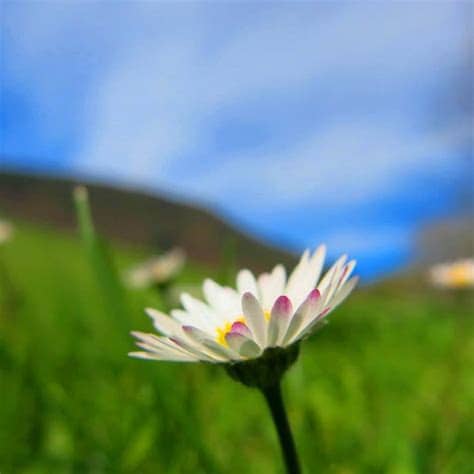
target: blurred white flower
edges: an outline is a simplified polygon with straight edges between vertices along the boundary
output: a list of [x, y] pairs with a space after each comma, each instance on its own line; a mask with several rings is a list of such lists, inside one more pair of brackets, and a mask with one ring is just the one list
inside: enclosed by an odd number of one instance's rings
[[9, 222], [4, 220], [0, 220], [0, 245], [5, 243], [8, 241], [13, 237], [14, 229], [13, 225]]
[[182, 269], [186, 260], [185, 252], [180, 248], [176, 247], [159, 256], [155, 256], [150, 259], [131, 269], [126, 275], [126, 281], [131, 287], [138, 288], [143, 288], [148, 287], [154, 284], [162, 284], [168, 282], [178, 274]]
[[248, 270], [241, 270], [237, 276], [236, 289], [221, 286], [209, 279], [204, 280], [203, 289], [206, 303], [185, 293], [180, 296], [184, 309], [171, 310], [171, 317], [153, 309], [146, 310], [153, 321], [155, 327], [162, 335], [133, 332], [133, 336], [138, 340], [137, 344], [143, 351], [130, 353], [131, 356], [147, 359], [180, 361], [235, 362], [258, 358], [268, 348], [287, 347], [308, 335], [333, 309], [339, 305], [352, 290], [358, 281], [357, 277], [349, 278], [355, 265], [355, 260], [346, 263], [347, 256], [340, 257], [320, 281], [326, 251], [324, 246], [320, 246], [312, 255], [307, 250], [287, 280], [283, 265], [277, 265], [271, 273], [264, 273], [257, 278]]
[[430, 279], [433, 284], [440, 287], [451, 288], [459, 288], [474, 287], [474, 258], [467, 258], [460, 260], [439, 264], [432, 266], [429, 272]]

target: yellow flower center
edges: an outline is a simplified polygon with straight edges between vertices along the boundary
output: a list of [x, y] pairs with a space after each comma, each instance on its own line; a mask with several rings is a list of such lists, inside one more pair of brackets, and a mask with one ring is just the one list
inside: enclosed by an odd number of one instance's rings
[[220, 344], [225, 347], [228, 347], [227, 340], [226, 342], [225, 336], [231, 331], [232, 325], [236, 322], [246, 323], [244, 316], [241, 316], [237, 318], [232, 322], [225, 322], [223, 326], [216, 328], [216, 341]]
[[[247, 323], [243, 315], [237, 318], [232, 322], [225, 322], [223, 326], [216, 328], [216, 342], [225, 347], [228, 347], [228, 344], [225, 338], [227, 334], [231, 331], [232, 326], [235, 322], [239, 322], [245, 324]], [[264, 316], [266, 321], [269, 321], [271, 315], [270, 311], [264, 311]]]
[[449, 272], [449, 276], [450, 282], [453, 286], [460, 287], [467, 286], [469, 283], [469, 272], [465, 265], [458, 264], [452, 267]]

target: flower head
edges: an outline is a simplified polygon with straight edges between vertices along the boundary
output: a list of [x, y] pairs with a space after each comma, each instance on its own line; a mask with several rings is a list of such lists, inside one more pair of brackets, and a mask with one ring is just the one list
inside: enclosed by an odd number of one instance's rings
[[126, 275], [126, 281], [131, 287], [138, 288], [143, 288], [148, 287], [154, 284], [160, 284], [168, 282], [180, 272], [185, 264], [186, 256], [184, 252], [181, 248], [176, 247], [161, 255], [153, 257], [137, 266], [132, 268]]
[[180, 361], [203, 361], [217, 363], [235, 363], [255, 359], [271, 348], [284, 348], [292, 345], [311, 333], [335, 307], [339, 305], [357, 284], [357, 277], [349, 278], [356, 261], [346, 262], [347, 256], [340, 257], [320, 280], [326, 249], [321, 245], [313, 254], [306, 250], [288, 279], [283, 266], [278, 265], [269, 273], [264, 273], [257, 278], [248, 270], [242, 270], [237, 274], [236, 288], [224, 287], [209, 279], [204, 280], [203, 289], [205, 301], [199, 300], [185, 293], [181, 295], [182, 309], [173, 310], [169, 316], [153, 309], [146, 310], [161, 336], [137, 332], [132, 333], [142, 351], [129, 353], [131, 356], [148, 359]]
[[6, 243], [7, 242], [12, 238], [14, 230], [13, 225], [9, 222], [4, 220], [0, 220], [0, 244]]
[[474, 287], [474, 258], [468, 258], [452, 262], [439, 264], [434, 265], [430, 270], [429, 274], [431, 282], [436, 286], [448, 288], [459, 288]]

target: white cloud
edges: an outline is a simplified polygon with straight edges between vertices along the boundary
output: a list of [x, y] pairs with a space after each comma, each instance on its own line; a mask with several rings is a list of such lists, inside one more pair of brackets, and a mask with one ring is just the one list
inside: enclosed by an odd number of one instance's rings
[[[260, 205], [286, 208], [303, 204], [313, 199], [317, 206], [334, 207], [363, 204], [378, 198], [399, 192], [406, 180], [415, 176], [430, 177], [447, 173], [448, 178], [458, 166], [452, 155], [457, 145], [468, 137], [469, 130], [463, 122], [451, 129], [428, 133], [414, 133], [399, 124], [390, 126], [371, 122], [353, 123], [337, 122], [317, 131], [308, 140], [289, 149], [269, 154], [262, 152], [258, 154], [239, 156], [227, 161], [225, 165], [210, 170], [185, 183], [186, 188], [198, 195], [203, 193], [207, 197], [213, 194], [228, 197], [239, 196], [238, 205], [249, 204], [256, 194]], [[244, 182], [248, 193], [240, 193]]]
[[[424, 138], [413, 136], [397, 124], [391, 127], [382, 123], [393, 121], [389, 111], [386, 117], [356, 117], [350, 124], [345, 116], [353, 101], [363, 94], [370, 96], [377, 86], [406, 91], [400, 102], [415, 100], [411, 83], [439, 81], [444, 73], [439, 64], [450, 66], [457, 60], [462, 33], [449, 26], [457, 21], [457, 9], [447, 5], [431, 5], [429, 10], [399, 5], [382, 7], [345, 4], [341, 9], [275, 8], [266, 16], [247, 23], [240, 33], [213, 39], [217, 45], [210, 54], [201, 44], [208, 33], [212, 34], [212, 23], [203, 15], [187, 17], [185, 25], [174, 33], [169, 29], [157, 42], [154, 34], [140, 38], [140, 43], [123, 43], [115, 63], [104, 76], [97, 77], [91, 102], [86, 111], [88, 115], [84, 144], [75, 161], [77, 169], [144, 183], [214, 200], [232, 192], [231, 196], [250, 189], [266, 201], [282, 200], [296, 203], [314, 196], [324, 200], [337, 187], [338, 193], [329, 198], [338, 201], [357, 200], [397, 184], [404, 174], [397, 171], [400, 163], [423, 167], [420, 153], [426, 145]], [[188, 182], [172, 170], [185, 155], [210, 154], [210, 119], [228, 106], [242, 106], [262, 94], [277, 102], [281, 96], [291, 96], [304, 84], [321, 87], [321, 94], [345, 89], [349, 98], [335, 110], [330, 124], [315, 125], [302, 142], [289, 140], [283, 152], [270, 155], [253, 150], [245, 154], [234, 154], [231, 163], [221, 164], [219, 157], [211, 156], [205, 174]]]

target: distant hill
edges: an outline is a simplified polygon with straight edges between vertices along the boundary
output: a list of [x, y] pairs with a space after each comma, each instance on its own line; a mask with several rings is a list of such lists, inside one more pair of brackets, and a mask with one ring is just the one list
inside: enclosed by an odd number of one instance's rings
[[[124, 190], [110, 186], [79, 181], [88, 187], [96, 226], [103, 235], [114, 240], [137, 244], [157, 249], [164, 250], [176, 245], [183, 247], [191, 259], [209, 264], [218, 264], [224, 253], [235, 253], [236, 264], [256, 270], [268, 269], [278, 261], [288, 265], [294, 263], [295, 257], [286, 251], [270, 246], [238, 230], [207, 210], [137, 191]], [[11, 217], [36, 223], [47, 224], [60, 229], [71, 230], [76, 228], [76, 224], [72, 200], [72, 190], [77, 181], [46, 176], [30, 175], [8, 172], [0, 172], [0, 211]]]
[[474, 256], [474, 215], [471, 211], [440, 220], [435, 221], [422, 228], [418, 234], [417, 243], [417, 258], [415, 263], [419, 266], [428, 266], [434, 263], [452, 260]]

